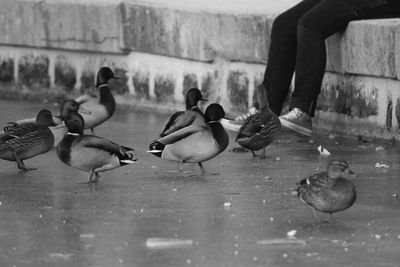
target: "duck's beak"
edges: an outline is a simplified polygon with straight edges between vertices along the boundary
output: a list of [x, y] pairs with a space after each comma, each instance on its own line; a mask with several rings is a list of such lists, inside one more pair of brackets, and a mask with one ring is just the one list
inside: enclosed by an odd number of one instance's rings
[[114, 79], [122, 79], [122, 77], [120, 76], [113, 76]]
[[54, 126], [52, 127], [59, 125], [55, 122], [53, 121], [55, 120], [52, 120], [49, 125], [50, 126]]
[[201, 98], [200, 101], [209, 101], [209, 100], [205, 98]]
[[232, 120], [236, 120], [235, 119], [228, 116], [224, 116], [224, 119], [234, 121]]

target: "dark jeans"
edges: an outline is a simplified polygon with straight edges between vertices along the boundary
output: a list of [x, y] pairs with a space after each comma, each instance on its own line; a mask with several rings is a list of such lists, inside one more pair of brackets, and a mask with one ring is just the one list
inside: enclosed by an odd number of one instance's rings
[[319, 95], [326, 64], [326, 56], [325, 39], [335, 33], [345, 29], [349, 22], [353, 20], [397, 16], [400, 12], [400, 0], [391, 0], [387, 3], [374, 7], [360, 6], [350, 8], [349, 3], [353, 0], [305, 0], [278, 16], [273, 22], [268, 61], [264, 77], [263, 84], [267, 91], [269, 105], [273, 112], [280, 115], [283, 104], [287, 98], [293, 74], [295, 72], [294, 90], [289, 103], [289, 109], [297, 107], [314, 117], [317, 99]]

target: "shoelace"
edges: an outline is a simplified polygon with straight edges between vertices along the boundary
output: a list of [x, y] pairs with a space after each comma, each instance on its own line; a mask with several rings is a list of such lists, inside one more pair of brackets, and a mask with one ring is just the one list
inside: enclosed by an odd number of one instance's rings
[[239, 121], [247, 119], [248, 117], [255, 114], [256, 112], [257, 114], [257, 109], [253, 107], [251, 108], [250, 108], [248, 113], [241, 115], [235, 118], [235, 121]]
[[287, 114], [281, 117], [285, 117], [283, 118], [290, 120], [296, 119], [301, 116], [303, 112], [299, 109], [295, 108]]

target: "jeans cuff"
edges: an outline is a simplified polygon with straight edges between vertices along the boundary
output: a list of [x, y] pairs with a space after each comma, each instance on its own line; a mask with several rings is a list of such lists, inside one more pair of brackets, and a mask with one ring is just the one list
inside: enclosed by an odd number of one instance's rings
[[311, 100], [306, 99], [298, 97], [291, 97], [289, 105], [289, 109], [291, 110], [294, 108], [298, 108], [310, 115], [312, 117], [314, 117], [315, 110], [312, 106], [313, 101]]

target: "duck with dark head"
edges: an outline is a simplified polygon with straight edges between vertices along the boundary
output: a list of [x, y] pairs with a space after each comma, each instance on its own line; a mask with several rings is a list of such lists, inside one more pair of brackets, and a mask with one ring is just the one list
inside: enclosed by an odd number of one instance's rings
[[207, 107], [205, 114], [205, 125], [199, 125], [193, 124], [176, 131], [152, 142], [149, 147], [149, 152], [161, 158], [164, 158], [171, 161], [179, 162], [179, 170], [182, 175], [183, 173], [183, 163], [198, 163], [201, 170], [201, 174], [205, 176], [206, 172], [202, 163], [213, 158], [225, 150], [229, 142], [229, 137], [219, 120], [225, 117], [225, 113], [221, 105], [214, 103]]
[[62, 162], [72, 167], [83, 171], [90, 172], [89, 183], [98, 183], [99, 173], [132, 163], [136, 161], [133, 154], [134, 149], [130, 147], [122, 146], [107, 139], [92, 135], [84, 135], [84, 121], [82, 116], [76, 112], [72, 112], [66, 117], [65, 121], [68, 131], [59, 143], [57, 147], [57, 155]]
[[80, 104], [79, 114], [81, 114], [84, 120], [85, 124], [85, 129], [91, 129], [92, 134], [94, 134], [94, 128], [102, 123], [108, 119], [112, 116], [115, 110], [116, 104], [115, 99], [109, 87], [108, 82], [112, 79], [120, 79], [120, 77], [114, 75], [113, 71], [108, 67], [101, 67], [97, 74], [96, 83], [96, 87], [100, 93], [98, 98], [93, 97], [89, 95], [82, 95], [74, 100]]

